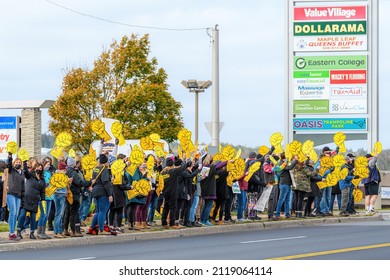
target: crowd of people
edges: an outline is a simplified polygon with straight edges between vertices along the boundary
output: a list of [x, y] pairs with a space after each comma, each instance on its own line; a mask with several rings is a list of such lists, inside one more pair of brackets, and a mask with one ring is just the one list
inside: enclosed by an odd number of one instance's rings
[[[356, 214], [354, 204], [352, 179], [356, 179], [353, 154], [344, 155], [345, 162], [342, 168], [348, 169], [348, 174], [334, 185], [320, 188], [317, 183], [324, 181], [331, 168], [324, 173], [318, 172], [321, 168], [320, 161], [315, 162], [309, 158], [299, 162], [298, 155], [287, 159], [284, 152], [275, 154], [273, 146], [265, 156], [252, 151], [246, 160], [242, 176], [231, 181], [227, 179], [229, 174], [228, 161], [214, 160], [210, 154], [194, 153], [192, 158], [170, 154], [166, 157], [160, 158], [152, 154], [145, 155], [144, 161], [133, 170], [124, 167], [119, 180], [115, 179], [109, 166], [116, 160], [120, 160], [127, 166], [131, 166], [130, 157], [117, 153], [118, 140], [114, 149], [111, 153], [98, 151], [97, 164], [93, 170], [92, 179], [86, 180], [81, 164], [81, 157], [60, 157], [56, 168], [49, 156], [39, 161], [36, 157], [24, 162], [10, 152], [6, 162], [0, 162], [2, 205], [0, 215], [2, 221], [7, 222], [9, 227], [9, 239], [17, 241], [23, 239], [23, 232], [29, 228], [29, 239], [42, 239], [74, 237], [82, 237], [86, 234], [95, 235], [101, 234], [114, 235], [122, 233], [126, 230], [141, 230], [156, 226], [156, 212], [161, 216], [161, 226], [165, 229], [173, 228], [210, 226], [261, 219], [258, 213], [267, 213], [268, 220], [280, 220], [283, 212], [285, 219], [321, 216], [333, 216], [333, 203], [337, 197], [340, 217]], [[375, 212], [374, 206], [378, 193], [380, 174], [376, 164], [378, 156], [367, 153], [369, 176], [363, 179], [365, 194], [365, 205], [367, 213]], [[68, 181], [65, 187], [57, 187], [49, 197], [46, 189], [50, 187], [51, 177], [57, 173], [65, 174]], [[148, 185], [148, 192], [129, 197], [129, 192], [135, 188], [138, 181]], [[338, 152], [337, 148], [333, 151], [328, 147], [324, 147], [319, 158], [335, 156]], [[260, 168], [248, 176], [251, 166], [256, 163], [260, 163]], [[93, 207], [93, 216], [91, 224], [87, 228], [87, 219]], [[149, 157], [153, 157], [154, 166], [148, 166]], [[233, 208], [236, 213], [236, 220], [232, 214]], [[51, 230], [55, 234], [47, 234]]]

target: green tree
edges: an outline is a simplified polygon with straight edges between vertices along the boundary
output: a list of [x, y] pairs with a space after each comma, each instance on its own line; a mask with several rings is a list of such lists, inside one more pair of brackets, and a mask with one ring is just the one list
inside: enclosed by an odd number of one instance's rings
[[149, 58], [150, 46], [148, 34], [141, 37], [132, 35], [123, 37], [120, 42], [114, 40], [109, 49], [103, 51], [99, 58], [94, 61], [92, 69], [82, 68], [73, 68], [68, 71], [64, 78], [62, 86], [62, 92], [58, 99], [48, 111], [52, 119], [48, 128], [56, 135], [63, 131], [71, 132], [73, 139], [73, 147], [84, 153], [87, 152], [90, 144], [96, 137], [91, 130], [90, 126], [92, 120], [104, 117], [116, 119], [122, 123], [124, 136], [128, 139], [137, 139], [156, 132], [164, 139], [170, 142], [176, 139], [178, 131], [184, 127], [180, 113], [181, 104], [173, 99], [168, 90], [167, 75], [164, 69], [158, 67], [156, 58]]

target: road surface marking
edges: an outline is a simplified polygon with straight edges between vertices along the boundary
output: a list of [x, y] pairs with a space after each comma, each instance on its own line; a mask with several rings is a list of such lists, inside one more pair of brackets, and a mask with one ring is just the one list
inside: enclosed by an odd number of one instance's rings
[[242, 244], [257, 243], [264, 242], [268, 242], [284, 240], [298, 239], [305, 238], [308, 236], [298, 236], [294, 237], [279, 238], [275, 239], [267, 239], [259, 240], [247, 241], [239, 242]]
[[303, 258], [311, 257], [316, 256], [333, 254], [349, 252], [361, 250], [373, 249], [377, 248], [388, 247], [390, 246], [390, 243], [382, 243], [384, 244], [379, 244], [364, 246], [339, 249], [324, 251], [315, 252], [311, 253], [301, 254], [294, 255], [267, 259], [270, 260], [285, 260]]
[[85, 257], [81, 258], [71, 259], [72, 260], [85, 260], [96, 259], [96, 257]]

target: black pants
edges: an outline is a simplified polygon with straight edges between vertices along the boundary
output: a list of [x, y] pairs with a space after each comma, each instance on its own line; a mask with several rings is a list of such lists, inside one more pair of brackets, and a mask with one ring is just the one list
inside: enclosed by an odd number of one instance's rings
[[315, 197], [309, 196], [308, 197], [308, 198], [304, 208], [304, 216], [308, 216], [312, 211], [311, 206], [313, 204]]
[[55, 212], [54, 201], [51, 208], [50, 206], [50, 211], [48, 217], [48, 228], [53, 229], [53, 223], [55, 215]]
[[167, 225], [167, 218], [169, 213], [170, 219], [169, 224], [170, 226], [174, 226], [175, 224], [175, 216], [176, 204], [177, 200], [176, 197], [175, 197], [170, 194], [164, 194], [164, 207], [162, 215], [162, 226]]
[[180, 217], [180, 214], [184, 206], [185, 200], [186, 199], [177, 199], [177, 202], [175, 212], [175, 221], [178, 222]]
[[216, 217], [219, 209], [219, 221], [222, 221], [224, 214], [225, 207], [226, 201], [226, 199], [217, 198], [215, 202], [215, 205], [212, 217], [212, 220], [216, 221]]
[[227, 221], [231, 220], [232, 219], [231, 215], [231, 211], [234, 198], [234, 196], [233, 191], [231, 187], [228, 187], [228, 193], [229, 195], [227, 199], [226, 198], [225, 206], [225, 210], [224, 212], [225, 216], [224, 220]]
[[138, 203], [137, 203], [132, 202], [128, 204], [127, 211], [127, 217], [128, 221], [131, 225], [135, 225], [134, 224], [136, 220], [135, 216], [136, 212], [136, 210]]
[[80, 203], [77, 199], [73, 201], [73, 205], [68, 203], [70, 202], [66, 201], [66, 206], [64, 216], [63, 224], [63, 228], [64, 230], [68, 230], [70, 224], [71, 231], [76, 231], [76, 227], [80, 228], [80, 218], [78, 212], [78, 211], [80, 207]]
[[[117, 208], [111, 208], [109, 211], [109, 226], [113, 226], [120, 227], [122, 226], [122, 216], [124, 207], [119, 207]], [[115, 218], [115, 222], [114, 220]], [[116, 222], [116, 226], [115, 224]]]
[[192, 194], [190, 200], [185, 200], [183, 206], [183, 224], [186, 225], [189, 223], [189, 217], [190, 211], [193, 201], [194, 194], [193, 196]]
[[306, 192], [302, 191], [294, 190], [295, 196], [295, 212], [303, 212], [303, 201], [306, 194]]
[[279, 195], [279, 185], [277, 184], [275, 185], [273, 185], [272, 189], [268, 202], [268, 217], [272, 217], [276, 209], [277, 204]]

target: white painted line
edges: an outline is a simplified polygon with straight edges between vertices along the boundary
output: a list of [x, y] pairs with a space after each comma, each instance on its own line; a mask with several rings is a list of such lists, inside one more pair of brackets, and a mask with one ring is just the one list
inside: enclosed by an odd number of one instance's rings
[[267, 239], [261, 240], [245, 241], [239, 243], [241, 244], [258, 243], [263, 242], [268, 242], [284, 240], [298, 239], [305, 238], [308, 236], [298, 236], [294, 237], [279, 238], [275, 239]]
[[96, 259], [96, 257], [83, 257], [83, 258], [69, 259], [72, 260], [85, 260]]

